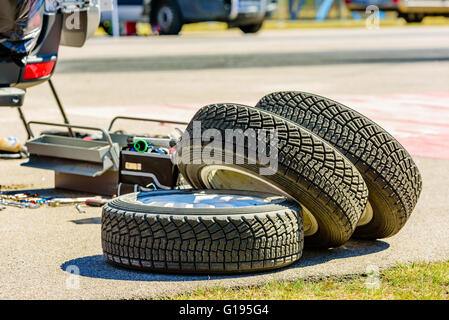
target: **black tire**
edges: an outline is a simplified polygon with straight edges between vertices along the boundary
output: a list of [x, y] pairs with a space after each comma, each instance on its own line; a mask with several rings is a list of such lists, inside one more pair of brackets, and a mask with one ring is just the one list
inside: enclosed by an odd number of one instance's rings
[[184, 195], [199, 193], [209, 195], [228, 195], [247, 196], [249, 192], [206, 190], [202, 191], [180, 190], [171, 190], [128, 194], [115, 198], [103, 207], [102, 222], [102, 244], [104, 255], [108, 262], [123, 267], [142, 270], [175, 273], [242, 273], [269, 270], [284, 267], [298, 260], [302, 256], [303, 241], [301, 208], [296, 204], [281, 197], [260, 193], [251, 193], [248, 195], [266, 199], [266, 203], [243, 207], [209, 208], [188, 208], [164, 207], [140, 203], [137, 199], [150, 195], [165, 196]]
[[405, 19], [407, 23], [419, 23], [423, 21], [424, 17], [425, 16], [421, 14], [417, 14], [411, 13], [412, 14], [408, 14], [404, 15], [404, 19]]
[[250, 34], [257, 33], [261, 29], [263, 25], [263, 21], [259, 23], [250, 24], [248, 25], [244, 25], [239, 27], [242, 32], [246, 34]]
[[353, 163], [362, 175], [369, 189], [369, 202], [373, 211], [373, 217], [371, 221], [355, 230], [354, 237], [364, 239], [376, 239], [390, 237], [397, 233], [405, 224], [417, 203], [422, 187], [422, 180], [418, 168], [409, 154], [398, 141], [377, 124], [361, 114], [335, 101], [313, 94], [301, 92], [276, 92], [263, 97], [257, 105], [257, 108], [271, 112], [290, 120], [310, 130], [337, 148]]
[[[249, 146], [247, 139], [239, 144], [235, 142], [232, 150], [225, 150], [226, 145], [222, 138], [218, 159], [221, 158], [221, 162], [228, 170], [239, 170], [251, 175], [274, 187], [281, 194], [287, 195], [302, 204], [304, 213], [309, 212], [316, 221], [317, 229], [312, 233], [307, 234], [305, 229], [305, 246], [332, 247], [342, 245], [350, 238], [366, 205], [368, 192], [362, 177], [353, 165], [335, 149], [314, 134], [292, 122], [270, 113], [251, 107], [233, 104], [218, 104], [204, 107], [198, 111], [185, 131], [192, 139], [193, 121], [200, 121], [202, 130], [211, 129], [218, 129], [224, 138], [226, 129], [256, 129], [278, 130], [279, 138], [278, 148], [277, 171], [273, 175], [259, 176], [259, 170], [262, 166], [258, 159], [253, 159], [256, 164], [249, 164], [248, 157], [249, 151], [258, 148]], [[190, 153], [190, 159], [193, 159], [193, 151], [198, 152], [198, 146], [193, 147], [191, 140], [185, 145], [185, 135], [177, 147], [178, 164], [181, 173], [192, 186], [199, 189], [215, 187], [205, 183], [203, 173], [213, 167], [202, 161], [196, 164], [192, 162], [188, 163], [181, 161], [183, 154]], [[226, 154], [236, 158], [244, 159], [243, 164], [226, 165]], [[237, 189], [258, 190], [256, 185], [247, 187], [240, 183], [227, 189]], [[244, 147], [244, 154], [235, 154], [240, 146]], [[256, 131], [257, 139], [260, 133]]]
[[183, 21], [181, 13], [178, 7], [177, 3], [171, 0], [159, 0], [153, 8], [151, 14], [150, 20], [152, 25], [155, 25], [159, 27], [159, 35], [178, 35], [181, 30], [183, 25]]

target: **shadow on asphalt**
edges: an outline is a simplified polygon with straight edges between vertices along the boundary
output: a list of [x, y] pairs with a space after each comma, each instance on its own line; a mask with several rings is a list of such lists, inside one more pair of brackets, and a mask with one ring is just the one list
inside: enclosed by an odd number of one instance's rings
[[88, 197], [94, 195], [91, 193], [82, 192], [62, 189], [50, 188], [42, 188], [40, 189], [32, 189], [10, 190], [12, 191], [5, 190], [5, 193], [9, 195], [20, 194], [24, 193], [25, 194], [36, 194], [38, 197], [50, 199], [51, 198], [65, 198]]
[[70, 221], [70, 222], [81, 225], [82, 224], [101, 224], [101, 218], [83, 218], [85, 219], [71, 220]]
[[[117, 267], [107, 263], [103, 255], [92, 255], [67, 261], [61, 265], [61, 269], [66, 272], [71, 273], [78, 271], [81, 276], [93, 278], [116, 280], [135, 281], [149, 281], [153, 282], [158, 281], [163, 282], [208, 280], [240, 278], [266, 274], [267, 272], [263, 273], [228, 275], [217, 275], [213, 276], [203, 275], [191, 275], [150, 273]], [[338, 248], [323, 250], [309, 249], [304, 251], [302, 258], [297, 262], [288, 267], [270, 272], [275, 273], [280, 272], [286, 269], [298, 269], [315, 266], [337, 259], [343, 259], [351, 257], [367, 255], [385, 250], [390, 247], [388, 243], [381, 241], [366, 241], [350, 240], [344, 245]]]
[[121, 72], [137, 72], [183, 70], [228, 69], [234, 69], [303, 66], [315, 66], [349, 64], [403, 63], [414, 63], [425, 62], [448, 61], [449, 50], [445, 48], [432, 48], [430, 49], [408, 49], [386, 50], [353, 50], [331, 51], [301, 52], [269, 53], [234, 54], [200, 55], [158, 56], [136, 57], [130, 56], [93, 58], [61, 60], [58, 64], [58, 73], [98, 73]]
[[304, 249], [303, 255], [299, 261], [289, 268], [298, 268], [318, 265], [333, 260], [367, 255], [383, 251], [389, 248], [389, 244], [383, 241], [378, 240], [374, 241], [350, 240], [340, 247], [329, 249]]

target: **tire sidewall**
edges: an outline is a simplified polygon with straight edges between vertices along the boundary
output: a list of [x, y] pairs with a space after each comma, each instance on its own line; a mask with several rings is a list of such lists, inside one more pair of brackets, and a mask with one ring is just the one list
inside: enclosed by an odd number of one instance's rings
[[[182, 25], [182, 20], [179, 9], [177, 7], [176, 3], [169, 1], [163, 1], [156, 7], [156, 11], [154, 15], [156, 24], [160, 29], [160, 33], [164, 35], [174, 35], [179, 33], [181, 29]], [[166, 23], [161, 20], [164, 14], [169, 15], [171, 20]]]
[[[318, 230], [314, 235], [305, 237], [305, 244], [312, 247], [328, 247], [341, 245], [347, 241], [352, 234], [353, 230], [350, 226], [351, 224], [344, 214], [342, 214], [345, 218], [341, 219], [318, 201], [309, 193], [306, 184], [298, 181], [294, 182], [288, 179], [280, 173], [287, 168], [280, 167], [277, 173], [271, 176], [265, 176], [262, 178], [291, 196], [292, 200], [298, 203], [296, 199], [301, 199], [300, 204], [305, 206], [314, 216], [318, 224]], [[201, 172], [208, 164], [181, 164], [180, 169], [184, 173], [186, 178], [194, 188], [205, 189], [206, 187], [201, 178]], [[247, 171], [254, 175], [258, 175], [260, 166], [259, 164], [252, 165], [246, 164], [240, 165], [227, 165], [231, 168], [236, 168]], [[332, 208], [332, 211], [339, 210], [338, 208]]]
[[260, 31], [263, 25], [263, 21], [259, 23], [256, 23], [248, 25], [244, 25], [239, 27], [241, 31], [245, 34], [252, 34], [256, 33]]
[[[373, 219], [367, 224], [356, 228], [353, 237], [361, 239], [376, 239], [389, 237], [395, 235], [405, 224], [411, 212], [403, 202], [403, 211], [399, 205], [393, 203], [402, 203], [404, 198], [400, 198], [394, 187], [389, 180], [381, 176], [379, 172], [372, 168], [363, 157], [359, 156], [333, 141], [329, 137], [325, 137], [314, 129], [317, 123], [303, 123], [299, 120], [297, 121], [285, 115], [286, 108], [291, 109], [289, 114], [294, 115], [300, 119], [299, 115], [305, 110], [299, 106], [300, 103], [305, 103], [305, 99], [313, 97], [318, 100], [327, 101], [329, 104], [338, 107], [340, 113], [347, 112], [351, 114], [356, 118], [364, 118], [371, 126], [376, 128], [376, 132], [380, 132], [382, 136], [385, 140], [395, 144], [399, 150], [405, 154], [404, 159], [409, 158], [413, 162], [412, 158], [407, 151], [395, 138], [379, 125], [370, 119], [356, 111], [340, 103], [328, 98], [318, 95], [310, 93], [298, 91], [282, 91], [268, 94], [261, 99], [256, 106], [262, 110], [266, 110], [265, 105], [276, 105], [280, 106], [270, 110], [270, 112], [277, 114], [281, 117], [295, 122], [302, 126], [304, 126], [319, 136], [346, 156], [354, 165], [362, 175], [369, 190], [369, 200], [374, 212]], [[292, 100], [296, 101], [295, 96], [307, 95], [307, 98], [301, 97], [301, 102], [296, 102], [298, 105], [290, 104]], [[367, 145], [371, 143], [370, 139], [362, 135], [363, 143]], [[390, 162], [387, 167], [397, 166], [398, 170], [404, 170], [396, 163]], [[415, 206], [419, 196], [419, 191], [413, 204]], [[283, 99], [283, 104], [278, 102]], [[293, 109], [298, 108], [299, 112]], [[343, 128], [347, 125], [344, 123]], [[350, 130], [355, 131], [352, 127]]]

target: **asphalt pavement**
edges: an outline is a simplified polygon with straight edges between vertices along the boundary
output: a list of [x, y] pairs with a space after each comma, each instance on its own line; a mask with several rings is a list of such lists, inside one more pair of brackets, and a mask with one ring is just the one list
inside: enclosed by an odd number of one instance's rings
[[[53, 208], [28, 209], [8, 208], [0, 212], [0, 299], [54, 299], [153, 298], [185, 292], [201, 286], [243, 286], [263, 283], [273, 279], [317, 278], [362, 273], [373, 266], [381, 269], [400, 263], [419, 261], [440, 261], [449, 258], [448, 210], [449, 198], [449, 27], [407, 27], [405, 28], [265, 31], [255, 36], [243, 36], [238, 31], [198, 33], [191, 32], [180, 37], [123, 38], [118, 40], [99, 38], [90, 40], [84, 48], [61, 48], [54, 83], [73, 123], [105, 128], [115, 115], [137, 116], [186, 121], [203, 105], [219, 102], [234, 102], [254, 105], [266, 93], [282, 90], [299, 90], [317, 93], [341, 101], [372, 118], [393, 134], [413, 155], [423, 177], [424, 188], [417, 206], [406, 226], [395, 237], [374, 241], [351, 241], [341, 247], [328, 250], [306, 250], [301, 260], [288, 268], [268, 273], [238, 276], [187, 276], [144, 273], [120, 269], [106, 264], [102, 256], [100, 237], [100, 208], [88, 208], [87, 213], [81, 214], [72, 206]], [[34, 190], [41, 194], [53, 193], [53, 172], [20, 167], [21, 160], [0, 162], [0, 184], [3, 190]], [[23, 109], [28, 120], [61, 121], [48, 85], [44, 84], [28, 90]], [[13, 108], [0, 110], [0, 136], [27, 137]], [[154, 132], [170, 129], [143, 125], [139, 129]], [[137, 130], [134, 124], [121, 122], [116, 127]], [[35, 128], [36, 133], [45, 128]]]

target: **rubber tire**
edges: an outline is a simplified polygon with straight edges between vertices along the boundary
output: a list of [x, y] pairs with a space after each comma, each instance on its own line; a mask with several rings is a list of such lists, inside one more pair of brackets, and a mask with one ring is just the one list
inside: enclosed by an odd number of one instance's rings
[[[174, 273], [201, 273], [205, 274], [218, 273], [243, 273], [270, 270], [287, 266], [298, 260], [302, 256], [303, 241], [301, 208], [296, 204], [283, 198], [264, 205], [246, 207], [222, 208], [181, 208], [153, 207], [137, 202], [136, 198], [139, 193], [132, 193], [115, 198], [103, 207], [102, 220], [102, 244], [104, 255], [108, 262], [118, 266], [141, 270]], [[248, 192], [206, 190], [205, 193], [248, 194]], [[170, 191], [155, 191], [160, 194], [192, 192], [188, 190], [172, 190]], [[251, 193], [260, 196], [265, 196], [260, 193]]]
[[[193, 121], [201, 121], [201, 130], [214, 129], [219, 130], [224, 138], [226, 129], [277, 129], [279, 133], [279, 153], [278, 169], [275, 174], [262, 177], [267, 181], [279, 188], [303, 205], [313, 214], [318, 224], [318, 230], [315, 234], [305, 237], [305, 245], [326, 248], [339, 246], [345, 243], [351, 236], [366, 206], [368, 191], [362, 177], [353, 165], [334, 148], [312, 133], [294, 123], [276, 115], [252, 107], [234, 104], [217, 104], [204, 107], [198, 111], [188, 126], [186, 131], [192, 139], [192, 133]], [[199, 164], [178, 162], [181, 173], [194, 188], [202, 189], [208, 187], [201, 179], [201, 170], [208, 165], [203, 162]], [[257, 175], [261, 166], [257, 160], [257, 164], [248, 164], [247, 158], [248, 150], [247, 139], [245, 139], [245, 155], [238, 155], [246, 159], [243, 164], [236, 164], [227, 166], [246, 170]], [[181, 141], [177, 146], [177, 157], [182, 158], [182, 152], [189, 152], [192, 160], [193, 150], [191, 139], [189, 148]], [[236, 142], [233, 150], [225, 151], [223, 138], [222, 145], [221, 160], [225, 164], [225, 154], [236, 153]]]
[[356, 228], [353, 237], [363, 239], [376, 239], [389, 237], [395, 234], [405, 225], [417, 202], [422, 189], [422, 179], [418, 169], [412, 158], [402, 145], [384, 129], [368, 118], [346, 106], [325, 97], [303, 92], [275, 92], [264, 97], [257, 103], [257, 108], [271, 112], [290, 120], [310, 130], [340, 150], [357, 168], [361, 173], [369, 189], [369, 200], [373, 210], [373, 219], [367, 224]]
[[[178, 35], [181, 30], [183, 25], [183, 21], [181, 13], [177, 5], [178, 4], [171, 0], [161, 0], [151, 13], [150, 21], [154, 24], [158, 25], [160, 29], [159, 34], [162, 35]], [[165, 30], [159, 25], [157, 16], [159, 12], [164, 6], [171, 11], [173, 16], [173, 21], [171, 25], [167, 28]]]
[[424, 15], [412, 14], [407, 14], [403, 16], [403, 17], [407, 23], [421, 23], [423, 21], [424, 17]]
[[263, 20], [262, 22], [253, 24], [245, 25], [239, 27], [239, 28], [243, 33], [248, 34], [253, 34], [259, 32], [263, 25]]

